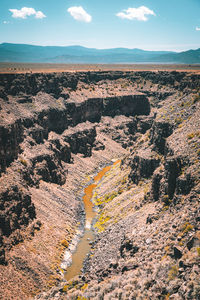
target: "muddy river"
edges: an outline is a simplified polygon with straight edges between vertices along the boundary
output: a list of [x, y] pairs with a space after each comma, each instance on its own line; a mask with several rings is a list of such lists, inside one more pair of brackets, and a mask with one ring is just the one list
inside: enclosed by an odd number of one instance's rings
[[[92, 228], [92, 222], [96, 215], [97, 214], [94, 209], [94, 206], [91, 200], [92, 200], [93, 192], [94, 190], [100, 182], [106, 173], [111, 169], [112, 165], [103, 168], [94, 178], [93, 183], [88, 186], [84, 189], [84, 194], [83, 198], [85, 213], [85, 229], [84, 233], [79, 242], [75, 251], [72, 256], [72, 262], [71, 266], [68, 267], [66, 272], [65, 275], [65, 280], [69, 280], [76, 276], [80, 274], [83, 266], [83, 263], [85, 259], [91, 248], [92, 241], [94, 240], [94, 232]], [[120, 162], [118, 159], [113, 165], [114, 165]]]

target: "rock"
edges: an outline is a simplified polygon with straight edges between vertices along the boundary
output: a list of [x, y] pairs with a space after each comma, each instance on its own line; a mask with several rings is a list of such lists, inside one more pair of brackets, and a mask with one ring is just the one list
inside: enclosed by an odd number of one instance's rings
[[121, 97], [122, 96], [105, 98], [103, 102], [103, 115], [113, 116], [118, 115], [133, 116], [142, 114], [147, 116], [150, 112], [150, 105], [148, 100], [146, 96], [141, 94], [142, 95], [129, 95]]
[[133, 182], [137, 184], [142, 178], [148, 178], [152, 175], [154, 171], [158, 166], [160, 162], [160, 160], [157, 156], [156, 158], [154, 151], [153, 153], [150, 149], [146, 149], [138, 152], [138, 153], [134, 155], [133, 159], [130, 164], [132, 169], [132, 170], [129, 176], [132, 180]]
[[0, 174], [5, 171], [6, 167], [15, 159], [16, 159], [20, 151], [20, 147], [19, 146], [20, 142], [22, 142], [23, 138], [23, 129], [21, 120], [18, 120], [13, 124], [5, 126], [0, 125], [0, 154], [1, 152], [0, 161]]
[[152, 243], [152, 239], [150, 238], [149, 237], [146, 241], [146, 245], [147, 243], [148, 245]]
[[133, 245], [131, 241], [127, 239], [125, 240], [124, 240], [120, 247], [120, 253], [121, 257], [132, 256], [136, 253], [138, 252], [139, 248], [138, 246]]
[[160, 195], [160, 186], [161, 180], [164, 174], [163, 170], [161, 168], [157, 168], [154, 172], [152, 176], [151, 190], [150, 192], [151, 198], [155, 201], [157, 201], [159, 199]]
[[185, 268], [186, 267], [183, 261], [181, 259], [179, 262], [179, 268]]
[[176, 181], [176, 192], [177, 194], [181, 194], [185, 195], [189, 193], [193, 185], [194, 180], [192, 179], [191, 174], [187, 173], [184, 177], [184, 175], [178, 177]]
[[110, 266], [110, 268], [117, 269], [118, 265], [118, 262], [115, 260], [113, 260], [110, 264], [109, 268]]
[[26, 103], [32, 103], [33, 99], [32, 101], [32, 98], [28, 97], [30, 96], [25, 95], [21, 98], [17, 98], [17, 102], [19, 103], [23, 103], [21, 104]]
[[80, 153], [84, 154], [86, 156], [84, 157], [91, 156], [91, 151], [95, 141], [96, 135], [96, 129], [94, 125], [88, 122], [86, 123], [80, 124], [75, 127], [69, 129], [64, 132], [62, 136], [64, 141], [70, 145], [71, 152], [75, 154]]
[[172, 199], [174, 195], [176, 188], [177, 183], [177, 179], [180, 173], [182, 166], [182, 158], [178, 156], [174, 156], [166, 158], [164, 166], [164, 181], [163, 185], [164, 189], [164, 194], [168, 195], [170, 200], [171, 199]]
[[143, 134], [149, 129], [151, 128], [153, 122], [153, 118], [155, 117], [151, 116], [137, 116], [137, 131], [142, 133]]
[[94, 145], [93, 149], [97, 151], [102, 150], [106, 149], [105, 148], [105, 145], [101, 142], [100, 141], [96, 141], [96, 143], [94, 143]]
[[187, 243], [186, 245], [188, 249], [189, 250], [190, 250], [194, 247], [199, 247], [200, 245], [200, 240], [197, 238], [193, 236]]
[[2, 203], [4, 209], [1, 209], [0, 214], [0, 256], [0, 260], [3, 265], [5, 262], [5, 250], [4, 237], [6, 237], [6, 241], [7, 247], [10, 243], [10, 247], [18, 243], [22, 240], [19, 230], [23, 226], [27, 227], [32, 221], [35, 217], [35, 210], [34, 206], [31, 202], [31, 198], [27, 191], [20, 186], [16, 184], [17, 185], [5, 186], [1, 186], [0, 199], [0, 203]]
[[182, 253], [181, 250], [174, 246], [173, 248], [174, 254], [173, 254], [175, 259], [180, 259], [182, 257]]
[[175, 293], [171, 295], [170, 294], [169, 299], [172, 300], [181, 300], [181, 298], [178, 293]]
[[166, 138], [170, 136], [172, 134], [173, 130], [173, 125], [167, 122], [163, 121], [154, 121], [150, 132], [150, 143], [154, 145], [154, 148], [160, 152], [162, 154], [164, 154], [165, 144]]
[[153, 221], [150, 215], [149, 215], [146, 220], [146, 224], [152, 224]]

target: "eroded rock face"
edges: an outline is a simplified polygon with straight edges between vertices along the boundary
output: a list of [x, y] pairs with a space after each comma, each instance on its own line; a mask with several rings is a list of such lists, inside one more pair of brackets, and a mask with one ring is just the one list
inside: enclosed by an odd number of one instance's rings
[[172, 134], [173, 130], [173, 126], [169, 123], [164, 121], [155, 121], [150, 132], [150, 141], [154, 146], [155, 149], [162, 154], [164, 154], [165, 146], [165, 142], [167, 137], [168, 137]]
[[69, 74], [64, 75], [62, 74], [55, 74], [57, 75], [51, 74], [18, 74], [20, 75], [12, 74], [1, 74], [0, 79], [2, 84], [5, 88], [5, 94], [15, 96], [20, 94], [31, 95], [36, 95], [40, 91], [57, 96], [62, 92], [63, 87], [75, 89], [78, 81], [75, 75]]
[[95, 122], [99, 122], [102, 116], [108, 115], [113, 117], [116, 115], [125, 115], [130, 116], [142, 114], [147, 115], [150, 111], [150, 105], [148, 99], [143, 95], [135, 95], [103, 98], [90, 98], [78, 103], [74, 100], [67, 101], [62, 98], [56, 100], [48, 95], [39, 92], [30, 106], [21, 106], [23, 103], [19, 106], [14, 103], [16, 106], [16, 112], [13, 108], [13, 103], [8, 104], [5, 108], [12, 110], [11, 120], [6, 125], [1, 126], [1, 152], [2, 156], [0, 162], [1, 171], [5, 171], [6, 166], [9, 166], [12, 161], [17, 157], [20, 151], [19, 144], [24, 140], [26, 136], [30, 136], [36, 143], [42, 143], [48, 138], [48, 134], [52, 131], [61, 134], [69, 127], [88, 121]]
[[137, 95], [133, 96], [131, 95], [129, 96], [125, 96], [110, 98], [104, 99], [103, 104], [103, 115], [113, 116], [118, 115], [132, 116], [139, 115], [148, 115], [150, 112], [150, 105], [148, 100], [145, 95]]
[[165, 189], [165, 193], [170, 197], [168, 198], [172, 199], [176, 188], [176, 180], [180, 173], [181, 169], [181, 159], [178, 157], [170, 157], [166, 159], [164, 167], [165, 169], [165, 184], [166, 182]]
[[132, 170], [130, 174], [130, 177], [133, 181], [134, 182], [138, 184], [139, 181], [144, 178], [148, 178], [152, 175], [154, 171], [158, 166], [160, 162], [159, 156], [158, 158], [156, 155], [157, 154], [153, 152], [149, 149], [146, 149], [146, 150], [139, 152], [135, 155], [132, 162], [131, 161], [131, 166]]
[[[21, 234], [19, 230], [22, 229], [22, 230], [26, 228], [30, 221], [34, 219], [36, 215], [34, 206], [32, 202], [31, 203], [31, 198], [29, 194], [24, 187], [17, 184], [12, 183], [11, 185], [1, 186], [0, 199], [0, 206], [1, 210], [0, 217], [0, 231], [1, 235], [0, 240], [1, 247], [0, 254], [1, 252], [0, 259], [1, 263], [4, 264], [6, 263], [5, 254], [5, 250], [9, 250], [13, 246], [19, 242], [23, 240], [23, 236]], [[2, 240], [5, 236], [4, 241]]]
[[154, 172], [152, 177], [152, 181], [151, 190], [152, 199], [156, 201], [159, 199], [161, 193], [160, 188], [161, 180], [163, 177], [163, 173], [164, 173], [162, 169], [161, 168], [157, 168]]
[[7, 166], [15, 159], [16, 159], [20, 151], [19, 143], [23, 140], [23, 128], [21, 122], [21, 120], [18, 120], [18, 121], [10, 126], [0, 126], [0, 154], [1, 152], [0, 161], [0, 174], [5, 171]]
[[80, 153], [84, 154], [86, 156], [84, 157], [91, 156], [91, 154], [92, 148], [94, 144], [96, 137], [96, 130], [94, 125], [87, 122], [88, 123], [77, 125], [76, 127], [66, 130], [62, 135], [63, 141], [69, 144], [71, 152], [75, 154]]

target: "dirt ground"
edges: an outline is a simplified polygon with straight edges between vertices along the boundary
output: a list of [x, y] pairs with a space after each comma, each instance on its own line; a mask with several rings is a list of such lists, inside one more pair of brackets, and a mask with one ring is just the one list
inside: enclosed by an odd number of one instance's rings
[[95, 71], [153, 71], [174, 71], [172, 70], [180, 71], [196, 73], [200, 74], [200, 64], [191, 64], [193, 65], [185, 64], [53, 64], [31, 63], [0, 63], [0, 73], [41, 73], [62, 72]]

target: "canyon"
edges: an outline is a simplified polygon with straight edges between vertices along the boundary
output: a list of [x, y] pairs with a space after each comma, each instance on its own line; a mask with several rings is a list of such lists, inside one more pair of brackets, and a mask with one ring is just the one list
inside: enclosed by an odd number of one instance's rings
[[[103, 71], [43, 73], [0, 74], [0, 288], [0, 299], [199, 299], [200, 295], [200, 180], [200, 75], [191, 72], [175, 71], [116, 71]], [[81, 262], [81, 270], [73, 276], [66, 276], [72, 258], [86, 231], [87, 215], [84, 194], [91, 185], [93, 186], [89, 204], [95, 213], [90, 220], [90, 230], [92, 235], [85, 237], [86, 255]], [[99, 175], [106, 168], [103, 177]]]

